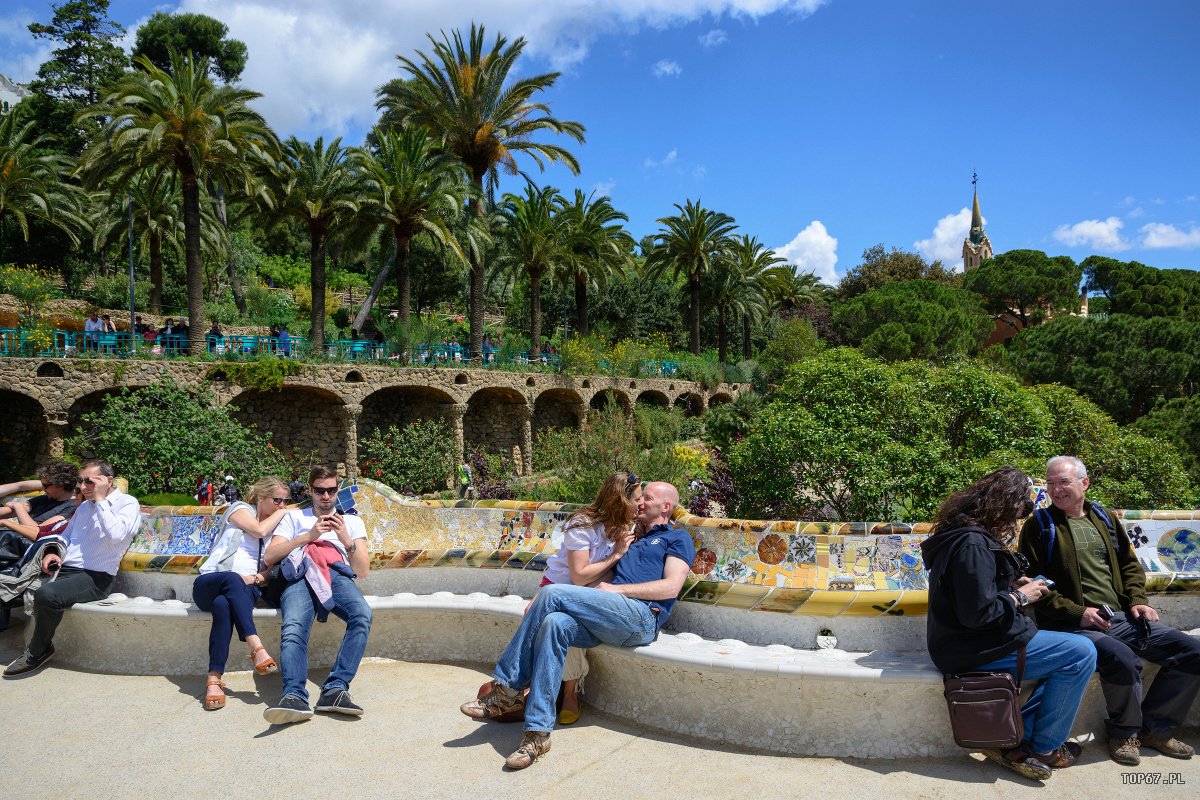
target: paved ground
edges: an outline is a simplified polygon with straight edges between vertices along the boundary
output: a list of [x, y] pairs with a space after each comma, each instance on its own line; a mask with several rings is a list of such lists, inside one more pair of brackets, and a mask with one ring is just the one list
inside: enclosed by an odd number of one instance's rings
[[[275, 797], [436, 798], [531, 798], [612, 796], [626, 798], [892, 797], [953, 799], [1045, 797], [1050, 789], [1056, 798], [1194, 798], [1200, 785], [1200, 758], [1184, 762], [1148, 755], [1137, 770], [1119, 767], [1102, 756], [1102, 744], [1086, 744], [1082, 763], [1058, 774], [1043, 788], [976, 757], [904, 761], [783, 757], [707, 745], [638, 728], [586, 708], [580, 723], [554, 733], [552, 751], [529, 769], [513, 774], [502, 769], [503, 758], [520, 743], [520, 726], [475, 723], [456, 710], [487, 677], [481, 669], [464, 666], [371, 660], [362, 667], [352, 695], [368, 712], [356, 721], [322, 715], [298, 725], [274, 729], [261, 719], [264, 705], [278, 695], [279, 677], [256, 678], [249, 671], [227, 675], [230, 698], [226, 709], [206, 713], [198, 702], [204, 679], [114, 676], [73, 671], [51, 665], [35, 675], [0, 682], [0, 713], [7, 729], [5, 780], [8, 796], [18, 798], [271, 798]], [[19, 632], [0, 633], [0, 657], [6, 662], [18, 654]], [[1174, 772], [1185, 786], [1129, 784], [1127, 780], [1168, 781]]]

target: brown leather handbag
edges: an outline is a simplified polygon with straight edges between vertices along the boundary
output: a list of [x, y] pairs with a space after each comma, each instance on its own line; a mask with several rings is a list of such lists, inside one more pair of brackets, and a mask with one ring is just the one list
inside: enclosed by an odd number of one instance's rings
[[1026, 647], [1022, 644], [1018, 651], [1016, 677], [1007, 672], [979, 671], [945, 676], [944, 691], [955, 741], [958, 746], [972, 750], [1014, 748], [1024, 739], [1024, 730], [1019, 694], [1026, 661]]

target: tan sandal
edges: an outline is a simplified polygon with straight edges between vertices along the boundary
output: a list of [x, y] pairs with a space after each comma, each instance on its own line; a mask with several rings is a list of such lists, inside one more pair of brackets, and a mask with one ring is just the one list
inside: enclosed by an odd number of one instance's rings
[[[209, 711], [221, 709], [226, 705], [226, 697], [223, 691], [226, 687], [221, 678], [209, 677], [206, 686], [206, 692], [203, 701], [204, 708]], [[211, 688], [217, 687], [218, 694], [211, 694]]]
[[[276, 661], [268, 654], [266, 660], [254, 664], [254, 671], [261, 676], [265, 676], [276, 672], [278, 668]], [[248, 658], [253, 662], [260, 651], [266, 653], [265, 646], [260, 646], [249, 653]]]

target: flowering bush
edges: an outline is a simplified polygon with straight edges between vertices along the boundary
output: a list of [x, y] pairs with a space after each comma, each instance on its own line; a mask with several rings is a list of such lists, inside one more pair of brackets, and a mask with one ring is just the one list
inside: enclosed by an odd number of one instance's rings
[[419, 420], [411, 423], [401, 429], [393, 425], [382, 431], [378, 428], [359, 443], [360, 475], [386, 484], [398, 490], [408, 487], [418, 493], [442, 490], [446, 488], [448, 479], [456, 466], [453, 455], [455, 438], [442, 422]]
[[47, 300], [52, 297], [56, 287], [50, 273], [31, 267], [20, 267], [11, 264], [0, 267], [0, 292], [12, 295], [20, 302], [24, 317], [34, 317]]

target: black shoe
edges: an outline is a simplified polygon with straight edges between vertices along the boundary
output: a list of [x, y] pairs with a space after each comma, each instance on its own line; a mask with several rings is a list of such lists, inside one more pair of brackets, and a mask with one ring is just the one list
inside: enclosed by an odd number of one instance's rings
[[0, 606], [0, 632], [7, 630], [9, 626], [11, 618], [11, 608], [4, 606]]
[[278, 703], [264, 711], [264, 718], [271, 724], [280, 725], [305, 721], [313, 717], [313, 712], [307, 703], [294, 695], [285, 695]]
[[316, 706], [316, 711], [334, 713], [351, 716], [360, 716], [364, 713], [363, 709], [352, 701], [347, 690], [343, 689], [329, 689], [321, 693]]
[[45, 653], [35, 658], [26, 650], [16, 659], [8, 665], [4, 671], [4, 677], [13, 677], [31, 672], [38, 669], [44, 665], [54, 656], [55, 650], [52, 643]]

